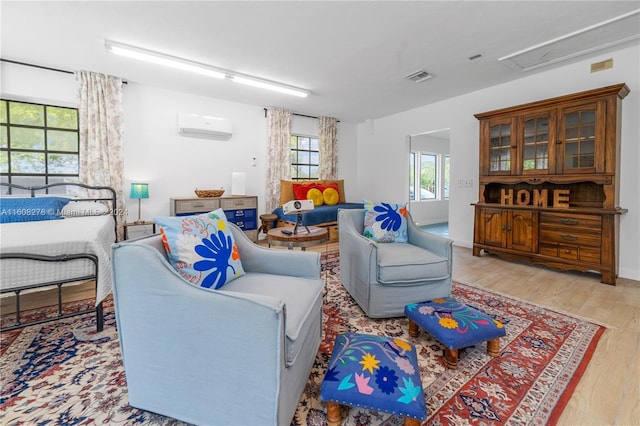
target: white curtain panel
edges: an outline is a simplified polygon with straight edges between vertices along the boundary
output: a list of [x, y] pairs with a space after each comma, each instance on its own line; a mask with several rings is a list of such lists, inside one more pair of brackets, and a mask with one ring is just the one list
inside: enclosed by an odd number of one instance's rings
[[117, 217], [117, 237], [119, 241], [123, 239], [124, 205], [123, 177], [124, 173], [123, 148], [122, 79], [117, 77], [85, 71], [78, 71], [75, 78], [80, 82], [79, 93], [80, 163], [80, 179], [83, 184], [109, 186], [115, 189], [118, 205], [114, 207], [120, 212]]
[[318, 120], [319, 128], [320, 162], [320, 179], [337, 179], [337, 164], [338, 160], [337, 145], [337, 118], [320, 116]]
[[270, 213], [275, 209], [280, 206], [280, 179], [291, 179], [290, 150], [290, 143], [292, 115], [290, 111], [281, 108], [269, 107], [267, 110], [268, 134], [267, 163], [267, 178], [265, 196], [265, 202], [266, 212]]

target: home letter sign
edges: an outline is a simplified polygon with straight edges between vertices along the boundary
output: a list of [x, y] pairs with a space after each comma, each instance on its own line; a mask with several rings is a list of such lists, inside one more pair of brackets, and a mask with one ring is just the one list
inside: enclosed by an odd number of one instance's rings
[[[570, 206], [569, 201], [570, 189], [553, 189], [553, 208], [567, 208]], [[534, 188], [533, 193], [533, 205], [537, 207], [547, 207], [548, 203], [548, 189], [539, 190]], [[531, 192], [525, 189], [519, 189], [516, 195], [516, 204], [523, 206], [530, 205], [532, 197]], [[500, 203], [504, 205], [514, 205], [514, 190], [501, 188], [500, 199]]]

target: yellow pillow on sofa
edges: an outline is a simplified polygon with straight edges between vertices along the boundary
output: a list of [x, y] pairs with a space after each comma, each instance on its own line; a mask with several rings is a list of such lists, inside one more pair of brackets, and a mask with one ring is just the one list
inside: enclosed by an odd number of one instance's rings
[[320, 190], [316, 188], [311, 188], [307, 193], [307, 199], [312, 200], [315, 207], [319, 206], [323, 204], [323, 194]]
[[322, 193], [323, 197], [323, 201], [325, 205], [335, 205], [338, 203], [339, 199], [339, 194], [337, 190], [333, 188], [325, 188]]

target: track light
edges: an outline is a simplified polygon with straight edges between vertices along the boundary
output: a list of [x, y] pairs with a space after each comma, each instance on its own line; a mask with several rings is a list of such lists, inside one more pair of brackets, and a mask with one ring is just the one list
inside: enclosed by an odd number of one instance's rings
[[226, 75], [224, 72], [208, 65], [186, 60], [176, 57], [120, 43], [109, 41], [105, 41], [105, 47], [108, 52], [118, 55], [139, 60], [169, 67], [182, 70], [200, 74], [220, 79], [224, 79]]
[[250, 86], [262, 88], [278, 92], [300, 97], [305, 97], [309, 96], [309, 92], [307, 91], [278, 83], [268, 81], [247, 76], [231, 75], [230, 79], [234, 82]]
[[195, 73], [221, 79], [227, 79], [237, 83], [265, 89], [300, 97], [307, 97], [311, 94], [309, 91], [284, 84], [220, 68], [174, 56], [169, 55], [122, 43], [105, 40], [105, 47], [108, 52], [118, 55], [148, 62], [181, 70]]

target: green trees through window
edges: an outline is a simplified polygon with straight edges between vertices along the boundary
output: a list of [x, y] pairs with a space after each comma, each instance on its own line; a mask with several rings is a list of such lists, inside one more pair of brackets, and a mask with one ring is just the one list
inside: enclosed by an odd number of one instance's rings
[[[420, 201], [449, 198], [449, 179], [450, 157], [446, 155], [416, 151], [410, 152], [410, 201]], [[414, 188], [419, 188], [418, 192]]]
[[292, 135], [290, 141], [291, 171], [291, 178], [294, 180], [300, 180], [319, 179], [320, 170], [319, 165], [320, 158], [319, 149], [319, 142], [317, 137], [311, 136]]
[[79, 171], [79, 142], [78, 113], [77, 109], [64, 107], [15, 101], [2, 99], [0, 103], [0, 172], [2, 181], [25, 185], [38, 185], [64, 181], [78, 181]]

